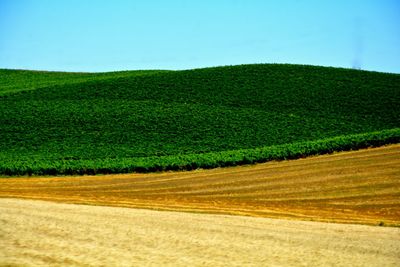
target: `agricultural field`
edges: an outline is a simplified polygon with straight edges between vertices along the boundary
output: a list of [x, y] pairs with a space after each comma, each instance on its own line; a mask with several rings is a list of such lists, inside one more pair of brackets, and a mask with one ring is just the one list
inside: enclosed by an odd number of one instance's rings
[[212, 213], [290, 219], [391, 226], [400, 226], [400, 144], [354, 151], [279, 162], [272, 162], [254, 165], [185, 172], [169, 172], [146, 174], [126, 174], [89, 176], [21, 178], [22, 177], [0, 179], [0, 198], [23, 198], [82, 204], [125, 207], [201, 213]]
[[0, 95], [8, 95], [22, 91], [33, 90], [44, 87], [56, 85], [62, 85], [85, 82], [93, 80], [97, 81], [107, 79], [113, 79], [123, 77], [131, 77], [141, 75], [153, 74], [160, 72], [167, 72], [163, 70], [126, 71], [95, 73], [64, 72], [42, 71], [18, 70], [0, 69]]
[[7, 70], [0, 70], [0, 161], [0, 175], [32, 175], [118, 173], [141, 172], [219, 167], [266, 161], [276, 159], [286, 159], [400, 142], [400, 75], [335, 68], [296, 65], [263, 64], [233, 66], [177, 71], [144, 71], [97, 73], [62, 73]]
[[135, 71], [100, 73], [68, 73], [13, 70], [0, 70], [0, 241], [0, 266], [121, 266], [125, 265], [174, 266], [327, 266], [397, 266], [400, 259], [400, 108], [400, 75], [333, 68], [296, 65], [264, 64], [219, 67], [181, 71]]
[[7, 266], [217, 266], [361, 266], [398, 266], [400, 259], [400, 228], [280, 220], [274, 219], [158, 211], [109, 207], [64, 204], [39, 201], [8, 199], [0, 199], [0, 266]]

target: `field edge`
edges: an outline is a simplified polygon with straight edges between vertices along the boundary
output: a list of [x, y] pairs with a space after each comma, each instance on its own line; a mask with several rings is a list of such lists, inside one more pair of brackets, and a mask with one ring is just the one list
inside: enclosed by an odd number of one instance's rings
[[7, 176], [21, 176], [25, 175], [32, 176], [61, 175], [87, 175], [106, 174], [129, 173], [141, 173], [171, 171], [178, 171], [200, 169], [209, 169], [221, 167], [237, 166], [258, 163], [262, 163], [274, 160], [280, 160], [304, 158], [308, 156], [328, 154], [335, 152], [348, 151], [372, 147], [377, 147], [390, 144], [400, 143], [400, 128], [393, 128], [393, 129], [357, 134], [341, 136], [313, 141], [300, 142], [288, 144], [249, 149], [245, 149], [197, 154], [190, 154], [156, 157], [134, 158], [120, 158], [85, 160], [54, 160], [50, 161], [45, 159], [14, 159], [0, 158], [0, 175]]

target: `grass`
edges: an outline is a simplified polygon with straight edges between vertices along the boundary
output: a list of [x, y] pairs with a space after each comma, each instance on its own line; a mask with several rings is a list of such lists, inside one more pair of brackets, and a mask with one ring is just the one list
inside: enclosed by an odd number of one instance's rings
[[187, 172], [171, 172], [144, 174], [127, 174], [72, 177], [16, 178], [0, 179], [0, 197], [37, 199], [73, 203], [167, 210], [244, 215], [265, 217], [379, 225], [383, 222], [385, 226], [400, 226], [400, 169], [400, 144], [382, 147], [334, 154], [280, 162], [272, 162], [254, 165]]
[[147, 71], [88, 74], [0, 70], [0, 134], [0, 174], [7, 175], [42, 174], [82, 174], [205, 168], [267, 161], [273, 159], [282, 159], [399, 142], [400, 113], [398, 108], [400, 101], [400, 75], [333, 68], [294, 65], [264, 64], [220, 67], [181, 71]]

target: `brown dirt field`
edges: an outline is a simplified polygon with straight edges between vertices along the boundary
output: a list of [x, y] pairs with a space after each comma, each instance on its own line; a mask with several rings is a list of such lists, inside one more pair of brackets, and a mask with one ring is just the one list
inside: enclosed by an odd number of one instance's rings
[[369, 224], [376, 225], [382, 222], [386, 225], [400, 226], [400, 144], [295, 160], [209, 170], [199, 170], [188, 172], [172, 172], [145, 174], [129, 174], [97, 176], [8, 178], [0, 179], [0, 198], [22, 198], [48, 200], [60, 202], [142, 208], [162, 210], [231, 214], [278, 218]]
[[0, 266], [214, 266], [359, 266], [400, 266], [400, 228], [285, 220], [237, 216], [158, 211], [112, 207], [77, 205], [30, 200], [10, 199], [0, 199]]

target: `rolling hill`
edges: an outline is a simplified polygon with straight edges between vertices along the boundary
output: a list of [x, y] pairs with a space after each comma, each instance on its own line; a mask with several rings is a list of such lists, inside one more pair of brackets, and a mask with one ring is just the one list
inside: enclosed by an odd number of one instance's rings
[[335, 68], [279, 64], [261, 64], [219, 67], [179, 71], [143, 71], [100, 73], [64, 73], [6, 70], [0, 70], [0, 174], [7, 175], [42, 174], [85, 174], [206, 168], [267, 161], [273, 159], [295, 158], [341, 150], [346, 150], [400, 142], [400, 75]]
[[133, 71], [121, 71], [115, 72], [93, 73], [65, 72], [38, 71], [20, 70], [0, 69], [0, 95], [12, 94], [21, 91], [33, 90], [44, 87], [55, 85], [64, 85], [73, 83], [77, 83], [94, 80], [98, 81], [105, 79], [123, 77], [130, 77], [142, 75], [153, 74], [159, 72], [165, 72], [167, 71], [157, 70]]

